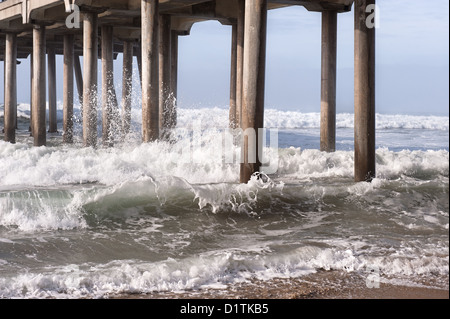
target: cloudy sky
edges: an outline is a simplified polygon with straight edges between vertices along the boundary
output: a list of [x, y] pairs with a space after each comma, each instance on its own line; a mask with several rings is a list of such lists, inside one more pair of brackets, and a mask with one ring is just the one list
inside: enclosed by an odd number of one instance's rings
[[[376, 103], [378, 113], [449, 115], [449, 2], [445, 0], [377, 0], [380, 10], [380, 26], [376, 31], [376, 64]], [[320, 81], [321, 13], [306, 11], [302, 6], [271, 10], [268, 15], [268, 28], [266, 69], [266, 107], [307, 112], [320, 112]], [[190, 36], [180, 37], [179, 48], [179, 107], [227, 107], [229, 98], [229, 84], [231, 41], [231, 27], [215, 22], [203, 22], [193, 26]], [[337, 112], [353, 112], [353, 12], [338, 14], [338, 53]], [[25, 59], [18, 68], [18, 82], [29, 83], [29, 64]], [[29, 103], [28, 85], [19, 86], [18, 102]], [[115, 64], [117, 92], [120, 97], [121, 54]], [[60, 56], [57, 60], [58, 84], [62, 83], [62, 60]], [[58, 100], [62, 99], [62, 86], [58, 85]], [[140, 89], [136, 80], [135, 93]], [[0, 90], [0, 99], [3, 100], [3, 90]], [[3, 63], [0, 63], [0, 72], [3, 72]], [[0, 84], [3, 85], [3, 77], [0, 77]]]

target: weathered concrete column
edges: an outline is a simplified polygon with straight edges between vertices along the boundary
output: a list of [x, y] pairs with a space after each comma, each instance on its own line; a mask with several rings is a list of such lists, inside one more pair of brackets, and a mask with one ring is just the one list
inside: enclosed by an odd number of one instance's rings
[[96, 146], [97, 142], [97, 91], [98, 45], [98, 18], [96, 13], [86, 12], [83, 15], [83, 73], [84, 77], [83, 88], [83, 140], [85, 146]]
[[[82, 112], [83, 100], [83, 78], [81, 65], [80, 61], [80, 57], [77, 53], [74, 56], [74, 66], [75, 78], [77, 87], [78, 97], [80, 105]], [[82, 113], [81, 111], [81, 115], [82, 117]]]
[[114, 141], [113, 130], [114, 113], [117, 113], [118, 108], [114, 85], [113, 56], [113, 26], [104, 25], [101, 27], [102, 65], [102, 137], [104, 146], [112, 146]]
[[123, 57], [122, 94], [122, 132], [124, 136], [130, 133], [131, 117], [131, 102], [132, 86], [133, 64], [133, 55], [134, 45], [132, 41], [123, 41]]
[[149, 142], [159, 139], [159, 46], [159, 4], [158, 0], [142, 0], [141, 5], [141, 13], [142, 21], [141, 25], [142, 31], [141, 39], [142, 57], [142, 108], [143, 118], [142, 122], [143, 142]]
[[236, 61], [237, 65], [236, 74], [236, 115], [237, 127], [241, 127], [242, 115], [243, 78], [244, 46], [244, 38], [245, 16], [245, 0], [238, 0], [238, 6], [237, 29], [237, 52]]
[[49, 113], [48, 111], [49, 117], [49, 126], [48, 133], [57, 133], [57, 116], [56, 93], [56, 60], [55, 49], [51, 47], [48, 47], [47, 51], [47, 55], [48, 81], [48, 97]]
[[73, 143], [73, 111], [74, 89], [74, 35], [70, 34], [66, 34], [64, 37], [64, 51], [63, 84], [63, 143]]
[[141, 41], [139, 41], [139, 43], [137, 45], [137, 50], [136, 59], [137, 57], [138, 70], [141, 87], [142, 87], [142, 48]]
[[169, 123], [171, 128], [175, 128], [177, 124], [177, 108], [178, 86], [178, 32], [174, 30], [175, 31], [171, 31], [171, 55], [170, 60], [171, 65], [170, 84], [170, 92], [172, 111], [171, 118]]
[[354, 80], [355, 90], [355, 164], [355, 181], [371, 181], [375, 176], [375, 27], [371, 28], [367, 26], [367, 18], [370, 13], [366, 12], [367, 5], [375, 4], [375, 0], [357, 0], [354, 7], [355, 13], [355, 76]]
[[46, 145], [46, 74], [45, 69], [46, 63], [45, 59], [46, 51], [45, 26], [41, 25], [34, 25], [33, 30], [33, 81], [32, 96], [33, 118], [32, 128], [35, 146], [42, 146]]
[[7, 142], [16, 143], [16, 134], [15, 134], [17, 114], [17, 38], [15, 33], [6, 33], [6, 40], [4, 64], [4, 134], [5, 132], [4, 139]]
[[171, 64], [170, 60], [171, 54], [171, 48], [170, 44], [171, 38], [171, 19], [169, 15], [160, 15], [160, 27], [159, 50], [159, 70], [160, 92], [159, 104], [160, 116], [160, 131], [162, 138], [167, 138], [168, 130], [170, 127], [170, 120], [172, 116], [172, 108], [170, 98], [170, 86]]
[[[267, 15], [267, 0], [247, 0], [245, 6], [245, 31], [244, 52], [243, 85], [242, 120], [242, 129], [249, 134], [244, 134], [243, 147], [241, 159], [240, 182], [245, 183], [249, 181], [252, 174], [259, 171], [261, 165], [258, 156], [260, 152], [259, 146], [263, 147], [259, 140], [261, 137], [258, 133], [258, 128], [263, 128], [264, 114], [265, 65], [266, 51]], [[255, 138], [250, 138], [250, 134], [255, 134]]]
[[322, 43], [321, 66], [321, 113], [320, 136], [320, 147], [321, 151], [330, 152], [334, 152], [336, 145], [336, 69], [337, 47], [337, 11], [324, 11], [322, 14]]
[[32, 136], [33, 132], [32, 128], [33, 118], [33, 76], [33, 69], [34, 71], [33, 64], [33, 53], [32, 53], [29, 55], [30, 59], [30, 121], [29, 128], [30, 136]]
[[231, 61], [230, 84], [230, 98], [229, 121], [229, 126], [233, 129], [237, 127], [236, 110], [236, 91], [237, 85], [236, 87], [237, 73], [237, 24], [232, 24], [232, 32], [231, 55]]

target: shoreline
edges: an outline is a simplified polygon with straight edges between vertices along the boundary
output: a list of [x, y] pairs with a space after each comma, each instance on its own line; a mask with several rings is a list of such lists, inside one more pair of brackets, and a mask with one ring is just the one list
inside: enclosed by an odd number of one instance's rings
[[192, 291], [176, 292], [158, 292], [147, 294], [126, 294], [115, 296], [109, 296], [110, 299], [227, 299], [327, 299], [449, 299], [449, 291], [448, 287], [442, 289], [433, 287], [421, 286], [417, 286], [397, 285], [381, 282], [378, 288], [367, 288], [365, 280], [367, 280], [359, 275], [338, 272], [320, 271], [320, 272], [300, 278], [293, 278], [289, 279], [281, 278], [277, 278], [266, 281], [260, 280], [255, 280], [245, 283], [233, 284], [224, 289], [201, 289]]

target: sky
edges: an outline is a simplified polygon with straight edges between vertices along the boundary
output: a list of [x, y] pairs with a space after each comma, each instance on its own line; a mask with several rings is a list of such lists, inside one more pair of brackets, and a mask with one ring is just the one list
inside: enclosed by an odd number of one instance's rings
[[[380, 25], [376, 30], [376, 113], [395, 114], [440, 115], [449, 116], [449, 2], [445, 0], [378, 0]], [[268, 11], [265, 107], [304, 112], [320, 112], [321, 13], [309, 12], [300, 5]], [[180, 108], [229, 107], [231, 37], [231, 26], [222, 25], [215, 21], [194, 24], [189, 36], [179, 37], [179, 66], [178, 103]], [[337, 67], [337, 113], [353, 113], [353, 66], [354, 60], [353, 11], [338, 15]], [[22, 60], [17, 70], [19, 86], [18, 102], [29, 103], [29, 60]], [[122, 58], [120, 54], [114, 64], [117, 95], [120, 99]], [[57, 57], [57, 98], [62, 101], [62, 57]], [[139, 107], [139, 85], [135, 60], [134, 107]], [[0, 101], [3, 101], [3, 90], [0, 90]], [[0, 63], [0, 72], [3, 72], [3, 63]], [[3, 77], [0, 77], [0, 85], [3, 86]]]

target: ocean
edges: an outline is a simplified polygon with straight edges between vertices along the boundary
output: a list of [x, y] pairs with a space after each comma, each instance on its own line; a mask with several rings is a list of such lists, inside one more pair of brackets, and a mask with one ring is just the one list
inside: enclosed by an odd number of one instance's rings
[[[61, 132], [48, 135], [48, 146], [34, 148], [28, 131], [29, 105], [20, 104], [16, 145], [0, 141], [0, 298], [107, 298], [130, 294], [183, 293], [208, 289], [220, 291], [230, 286], [255, 280], [266, 282], [276, 278], [300, 280], [320, 272], [353, 274], [361, 279], [360, 286], [375, 287], [382, 284], [449, 289], [449, 116], [388, 115], [376, 114], [376, 178], [370, 183], [353, 181], [353, 114], [337, 114], [336, 153], [319, 152], [320, 114], [266, 109], [265, 126], [272, 133], [263, 152], [277, 168], [259, 179], [254, 178], [247, 184], [239, 184], [239, 147], [225, 143], [228, 112], [225, 108], [179, 109], [177, 130], [172, 142], [140, 143], [140, 109], [132, 108], [133, 133], [124, 139], [118, 138], [114, 148], [99, 147], [82, 148], [79, 109], [75, 110], [75, 144], [62, 145]], [[58, 107], [58, 130], [62, 130], [62, 109]], [[319, 286], [338, 285], [326, 278]], [[0, 106], [0, 123], [4, 109]]]

